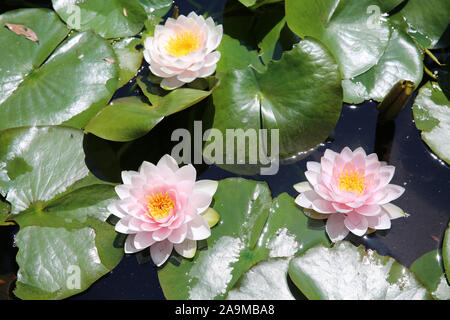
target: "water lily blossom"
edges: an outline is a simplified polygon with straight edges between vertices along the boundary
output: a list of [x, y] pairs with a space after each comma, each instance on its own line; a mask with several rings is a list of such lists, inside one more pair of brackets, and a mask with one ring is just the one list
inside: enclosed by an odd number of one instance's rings
[[196, 181], [196, 169], [191, 165], [187, 165], [180, 168], [175, 160], [170, 155], [164, 155], [156, 165], [148, 162], [143, 162], [138, 172], [134, 171], [122, 171], [123, 184], [116, 186], [115, 190], [120, 199], [110, 204], [107, 209], [120, 219], [115, 228], [118, 233], [128, 234], [125, 244], [125, 253], [132, 253], [140, 251], [149, 247], [152, 259], [157, 266], [161, 266], [169, 257], [173, 249], [182, 256], [192, 258], [196, 250], [196, 241], [208, 238], [211, 234], [210, 225], [202, 214], [207, 212], [218, 185], [216, 181], [206, 180]]
[[187, 16], [181, 15], [176, 19], [168, 18], [164, 25], [157, 25], [153, 37], [148, 37], [145, 41], [144, 57], [149, 64], [151, 72], [155, 75], [162, 78], [161, 87], [169, 90], [177, 88], [193, 81], [197, 78], [203, 78], [211, 75], [215, 72], [217, 63], [221, 56], [220, 52], [215, 50], [219, 45], [222, 39], [223, 31], [222, 25], [216, 26], [211, 16], [207, 19], [192, 12]]
[[306, 208], [305, 213], [312, 218], [327, 219], [326, 230], [331, 240], [335, 242], [344, 239], [350, 231], [357, 236], [363, 236], [369, 229], [382, 230], [391, 228], [391, 220], [406, 215], [401, 209], [390, 202], [398, 198], [404, 193], [405, 189], [397, 185], [389, 184], [395, 172], [395, 167], [388, 165], [384, 162], [380, 162], [376, 154], [367, 155], [361, 147], [353, 151], [346, 147], [339, 154], [331, 150], [326, 150], [320, 162], [308, 162], [305, 174], [308, 181], [293, 186], [300, 194], [295, 201], [301, 207]]

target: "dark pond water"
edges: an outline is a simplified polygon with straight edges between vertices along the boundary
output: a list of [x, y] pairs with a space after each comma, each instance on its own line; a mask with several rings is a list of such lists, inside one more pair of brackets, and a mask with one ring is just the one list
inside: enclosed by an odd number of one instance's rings
[[[379, 232], [362, 238], [348, 236], [356, 245], [361, 243], [383, 255], [390, 255], [406, 266], [425, 253], [441, 247], [443, 235], [450, 218], [448, 207], [449, 202], [450, 168], [437, 159], [423, 142], [413, 122], [412, 111], [413, 97], [396, 119], [389, 162], [397, 168], [392, 183], [406, 187], [406, 193], [394, 203], [404, 209], [411, 216], [393, 221], [391, 230], [384, 233]], [[338, 152], [347, 145], [353, 149], [361, 146], [368, 152], [373, 152], [375, 148], [377, 116], [376, 103], [368, 102], [357, 106], [344, 104], [341, 118], [333, 134], [327, 142], [306, 158], [293, 164], [281, 166], [277, 176], [265, 176], [245, 177], [251, 179], [267, 181], [274, 196], [287, 191], [292, 196], [297, 196], [292, 186], [296, 183], [306, 179], [303, 173], [306, 169], [306, 161], [319, 161], [325, 149], [330, 148]], [[139, 264], [135, 256], [125, 256], [116, 269], [93, 285], [90, 289], [71, 299], [164, 299], [158, 280], [156, 270], [152, 263]], [[7, 227], [0, 230], [0, 274], [17, 271], [15, 260], [16, 249], [12, 247], [16, 227]], [[207, 12], [214, 17], [216, 21], [223, 22], [222, 15], [226, 1], [175, 0], [182, 14], [187, 14], [192, 11], [199, 13]], [[209, 167], [200, 175], [199, 179], [211, 179], [218, 180], [236, 175], [215, 167]], [[128, 95], [129, 88], [117, 95]], [[448, 51], [440, 54], [445, 61]], [[158, 130], [163, 130], [166, 124], [162, 124]], [[130, 169], [138, 164], [129, 164]]]

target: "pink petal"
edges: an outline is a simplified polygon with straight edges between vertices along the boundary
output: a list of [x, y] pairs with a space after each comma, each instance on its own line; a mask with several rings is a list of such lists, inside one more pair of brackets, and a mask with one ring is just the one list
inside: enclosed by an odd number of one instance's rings
[[386, 196], [378, 203], [380, 204], [385, 204], [390, 202], [400, 197], [405, 191], [405, 190], [403, 187], [391, 184], [388, 184], [385, 188], [381, 189], [386, 192]]
[[176, 76], [174, 77], [168, 78], [164, 78], [161, 83], [161, 87], [168, 90], [172, 90], [180, 87], [184, 85], [185, 83], [181, 81], [178, 80]]
[[118, 185], [115, 187], [115, 191], [119, 197], [121, 199], [125, 199], [130, 196], [130, 186], [121, 184], [123, 185]]
[[345, 205], [345, 204], [334, 202], [333, 201], [332, 205], [334, 209], [338, 212], [343, 213], [347, 213], [353, 211], [354, 209]]
[[350, 148], [346, 147], [341, 151], [340, 155], [346, 162], [351, 160], [353, 157], [353, 153]]
[[329, 201], [322, 199], [317, 199], [312, 202], [312, 209], [317, 212], [326, 214], [329, 213], [335, 213], [336, 211], [332, 205], [333, 204]]
[[187, 234], [187, 226], [184, 224], [179, 227], [180, 228], [174, 229], [173, 229], [171, 234], [169, 235], [168, 240], [173, 243], [176, 244], [182, 243], [185, 239]]
[[166, 240], [164, 241], [155, 243], [150, 247], [150, 251], [151, 255], [153, 261], [158, 267], [164, 264], [170, 256], [171, 253], [173, 248], [173, 244], [170, 241]]
[[324, 157], [322, 157], [321, 160], [321, 168], [322, 172], [323, 172], [331, 176], [333, 175], [333, 162], [332, 162], [328, 159]]
[[367, 216], [374, 216], [378, 215], [381, 211], [381, 207], [379, 205], [373, 204], [375, 205], [364, 205], [358, 208], [356, 208], [356, 212], [357, 212], [362, 215]]
[[345, 225], [344, 222], [345, 217], [344, 215], [339, 213], [335, 213], [330, 216], [327, 220], [326, 227], [326, 231], [332, 242], [335, 242], [343, 239], [348, 235], [349, 231]]
[[320, 173], [321, 171], [321, 167], [320, 163], [311, 161], [308, 161], [306, 164], [308, 172], [309, 171], [316, 172], [316, 173]]
[[211, 231], [209, 226], [207, 222], [203, 217], [198, 215], [192, 221], [188, 223], [187, 228], [187, 233], [186, 238], [192, 240], [202, 240], [207, 238], [211, 235]]
[[379, 230], [385, 230], [390, 229], [391, 225], [391, 220], [388, 214], [384, 213], [381, 214], [377, 216], [366, 217], [366, 218], [368, 222], [368, 226], [371, 228]]
[[118, 221], [115, 227], [116, 232], [124, 234], [133, 234], [137, 232], [132, 230], [128, 227], [129, 221], [130, 218], [126, 217], [128, 218], [124, 218]]
[[335, 157], [339, 154], [335, 152], [330, 149], [326, 149], [324, 153], [324, 157], [331, 161], [333, 163], [335, 159]]
[[157, 166], [159, 169], [164, 168], [169, 168], [172, 172], [176, 172], [179, 168], [178, 164], [177, 163], [174, 158], [173, 159], [170, 155], [166, 154], [160, 159], [157, 165]]
[[159, 242], [164, 240], [167, 239], [170, 234], [171, 234], [172, 230], [168, 228], [161, 228], [157, 230], [153, 232], [152, 231], [152, 236], [155, 241]]
[[122, 176], [122, 180], [124, 184], [131, 184], [131, 177], [140, 175], [138, 174], [140, 173], [133, 171], [122, 171], [121, 176]]
[[194, 167], [190, 164], [188, 165], [186, 165], [176, 171], [175, 174], [178, 179], [181, 180], [195, 181], [196, 179], [196, 171]]
[[315, 186], [317, 184], [318, 180], [318, 178], [319, 174], [315, 172], [311, 171], [306, 171], [305, 174], [306, 178], [307, 178], [311, 185]]
[[152, 245], [156, 242], [153, 237], [152, 234], [152, 232], [140, 232], [135, 235], [133, 244], [136, 249], [141, 250], [146, 248]]
[[353, 233], [358, 236], [363, 236], [367, 231], [368, 226], [368, 222], [366, 218], [363, 216], [355, 212], [349, 214], [345, 217], [344, 222], [345, 226]]
[[109, 212], [113, 214], [114, 215], [119, 218], [123, 218], [127, 216], [126, 212], [121, 209], [117, 204], [118, 204], [117, 201], [113, 201], [115, 202], [110, 203], [107, 208]]

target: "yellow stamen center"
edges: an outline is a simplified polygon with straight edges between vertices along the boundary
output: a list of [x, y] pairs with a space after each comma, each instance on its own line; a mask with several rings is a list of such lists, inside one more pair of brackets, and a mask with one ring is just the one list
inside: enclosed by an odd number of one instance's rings
[[366, 183], [363, 175], [357, 170], [346, 170], [348, 169], [341, 171], [340, 175], [338, 176], [339, 186], [341, 190], [357, 192], [358, 194], [362, 194], [366, 186]]
[[145, 197], [150, 201], [146, 202], [148, 210], [148, 214], [155, 219], [159, 220], [164, 218], [168, 216], [174, 207], [176, 203], [169, 197], [167, 193], [156, 192], [151, 195]]
[[184, 56], [198, 49], [200, 45], [200, 39], [199, 35], [193, 32], [189, 31], [185, 31], [177, 34], [176, 37], [172, 37], [167, 41], [167, 45], [165, 48], [168, 53], [173, 55], [177, 57]]

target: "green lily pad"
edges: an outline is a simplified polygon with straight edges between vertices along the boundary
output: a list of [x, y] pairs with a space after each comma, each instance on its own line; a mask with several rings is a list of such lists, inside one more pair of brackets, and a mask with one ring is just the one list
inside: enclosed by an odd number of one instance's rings
[[10, 204], [4, 201], [0, 200], [0, 226], [7, 226], [15, 224], [12, 222], [8, 222], [6, 221], [8, 218], [11, 211], [11, 207]]
[[168, 13], [172, 6], [173, 2], [173, 0], [137, 0], [142, 6], [145, 10], [149, 16], [151, 15], [159, 17], [162, 17]]
[[450, 164], [450, 145], [448, 142], [448, 138], [450, 135], [450, 103], [449, 101], [438, 84], [434, 82], [429, 82], [421, 88], [414, 103], [413, 110], [415, 123], [418, 129], [422, 131], [421, 137], [431, 149], [435, 153], [443, 160], [449, 164]]
[[425, 48], [437, 48], [436, 45], [447, 28], [450, 23], [450, 2], [446, 0], [429, 0], [425, 1], [417, 0], [409, 0], [405, 7], [390, 19], [392, 22], [404, 30], [421, 45]]
[[[257, 130], [261, 128], [269, 130], [268, 136], [270, 137], [270, 129], [279, 129], [279, 147], [280, 157], [288, 157], [309, 150], [325, 140], [333, 130], [339, 118], [342, 106], [342, 95], [341, 78], [335, 60], [325, 47], [315, 40], [309, 39], [300, 42], [290, 51], [285, 53], [280, 61], [269, 63], [266, 72], [259, 72], [251, 67], [241, 70], [232, 70], [217, 73], [220, 85], [213, 94], [215, 109], [213, 128], [220, 130], [225, 137], [227, 129]], [[234, 166], [223, 166], [228, 170], [236, 170], [248, 175], [247, 168], [245, 169], [239, 164]], [[235, 145], [235, 154], [239, 147]], [[259, 144], [260, 150], [264, 147]], [[247, 164], [248, 153], [246, 153]]]
[[[107, 104], [117, 87], [118, 67], [112, 60], [117, 60], [113, 50], [107, 41], [90, 32], [85, 32], [70, 37], [54, 51], [44, 64], [36, 66], [22, 79], [18, 88], [11, 92], [7, 98], [0, 104], [2, 115], [0, 119], [0, 129], [31, 125], [50, 125], [61, 124], [81, 128], [103, 107]], [[13, 52], [20, 52], [21, 48], [12, 46]], [[14, 63], [14, 59], [10, 63]]]
[[62, 299], [86, 290], [91, 284], [114, 268], [123, 256], [123, 249], [115, 246], [116, 233], [113, 226], [105, 222], [110, 214], [107, 209], [107, 205], [116, 198], [113, 186], [102, 182], [91, 175], [85, 164], [82, 144], [83, 134], [80, 130], [63, 127], [23, 127], [0, 131], [0, 165], [2, 172], [0, 183], [0, 191], [11, 204], [11, 219], [18, 223], [20, 228], [15, 240], [19, 250], [17, 261], [19, 265], [15, 294], [22, 299]]
[[371, 99], [378, 101], [382, 101], [392, 87], [400, 80], [408, 80], [414, 82], [417, 88], [421, 81], [423, 76], [423, 54], [412, 39], [402, 31], [393, 30], [388, 46], [385, 51], [378, 64], [360, 76], [350, 79], [343, 80], [344, 98], [344, 102], [358, 104]]
[[445, 233], [443, 244], [443, 250], [442, 248], [443, 254], [443, 259], [446, 276], [448, 281], [450, 282], [450, 222], [449, 225]]
[[[23, 9], [8, 12], [0, 15], [0, 39], [3, 48], [0, 53], [0, 106], [19, 86], [23, 81], [29, 75], [43, 63], [59, 44], [67, 35], [69, 30], [59, 19], [53, 11], [45, 9]], [[3, 27], [5, 23], [24, 25], [34, 31], [39, 39], [38, 43], [29, 40], [23, 36], [17, 35], [5, 27]]]
[[447, 282], [444, 272], [444, 268], [441, 254], [439, 250], [434, 250], [425, 254], [416, 260], [414, 262], [409, 269], [412, 271], [431, 293], [434, 299], [445, 300], [450, 300], [450, 287]]
[[52, 0], [53, 6], [55, 10], [64, 22], [71, 28], [80, 31], [92, 30], [101, 36], [108, 39], [133, 36], [140, 32], [144, 27], [144, 23], [147, 18], [147, 14], [143, 6], [137, 0], [113, 0], [107, 1], [87, 0], [80, 2], [76, 0]]
[[308, 250], [305, 254], [292, 260], [289, 267], [289, 274], [294, 283], [308, 299], [319, 300], [346, 300], [350, 299], [361, 300], [386, 300], [400, 299], [413, 300], [430, 298], [429, 293], [415, 277], [413, 273], [401, 265], [392, 258], [380, 256], [374, 251], [370, 250], [366, 251], [363, 245], [357, 248], [348, 242], [340, 242], [330, 249], [320, 245]]
[[122, 87], [129, 81], [134, 78], [142, 64], [143, 58], [143, 54], [142, 39], [136, 38], [126, 38], [113, 42], [112, 46], [118, 59], [119, 71], [118, 88]]
[[377, 0], [350, 1], [346, 0], [319, 0], [315, 1], [305, 0], [286, 0], [286, 20], [290, 29], [300, 37], [311, 36], [321, 40], [330, 50], [336, 58], [345, 79], [355, 77], [367, 71], [378, 63], [388, 44], [390, 35], [389, 24], [381, 16], [385, 11], [381, 2]]
[[237, 70], [245, 69], [250, 66], [251, 66], [258, 70], [263, 71], [264, 67], [261, 62], [256, 51], [250, 51], [240, 44], [239, 40], [233, 38], [225, 34], [224, 33], [221, 43], [217, 49], [217, 51], [221, 52], [221, 57], [217, 64], [216, 72], [224, 71], [225, 72], [232, 69]]
[[271, 259], [260, 262], [253, 267], [243, 275], [232, 289], [228, 292], [227, 300], [294, 300], [295, 298], [289, 288], [288, 281], [288, 276], [289, 258], [282, 258], [278, 259]]
[[[238, 280], [241, 276], [257, 263], [268, 260], [264, 265], [271, 265], [270, 261], [279, 258], [290, 258], [297, 253], [301, 253], [319, 242], [329, 245], [324, 230], [311, 230], [306, 223], [307, 219], [295, 204], [293, 199], [286, 194], [282, 194], [272, 202], [267, 184], [253, 181], [235, 178], [220, 180], [218, 190], [214, 197], [214, 209], [221, 215], [221, 220], [216, 227], [212, 229], [211, 237], [207, 239], [207, 245], [202, 249], [198, 250], [193, 260], [182, 259], [174, 254], [165, 265], [158, 270], [159, 280], [167, 299], [221, 299], [226, 297], [228, 292], [236, 284], [235, 294], [244, 288], [248, 280]], [[259, 279], [263, 280], [264, 276], [260, 275]], [[251, 289], [245, 289], [248, 294]]]
[[265, 64], [269, 63], [270, 60], [272, 60], [280, 34], [286, 23], [285, 18], [283, 18], [280, 22], [276, 24], [274, 28], [268, 33], [258, 45], [260, 52], [261, 58], [264, 63]]
[[201, 101], [210, 95], [213, 91], [206, 91], [187, 88], [182, 88], [172, 91], [163, 97], [151, 94], [146, 89], [144, 83], [138, 82], [153, 105], [143, 102], [137, 97], [132, 97], [122, 98], [115, 100], [92, 119], [86, 127], [84, 132], [90, 132], [104, 139], [123, 142], [135, 140], [145, 135], [165, 117], [190, 107]]

